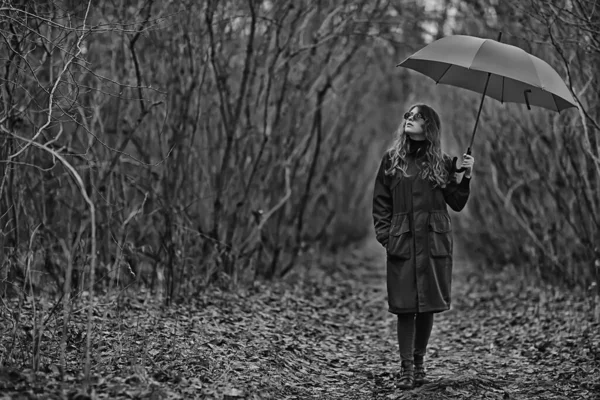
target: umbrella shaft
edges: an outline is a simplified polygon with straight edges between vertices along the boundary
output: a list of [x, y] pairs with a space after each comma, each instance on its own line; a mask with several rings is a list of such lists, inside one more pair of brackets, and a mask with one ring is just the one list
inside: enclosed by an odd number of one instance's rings
[[[467, 151], [467, 154], [471, 155], [471, 150], [473, 143], [480, 115], [482, 110], [483, 104], [487, 90], [487, 89], [491, 75], [491, 73], [488, 73], [484, 89], [481, 100], [476, 119], [474, 128], [472, 134], [470, 144]], [[499, 32], [497, 41], [500, 42], [502, 36], [502, 32]]]
[[478, 123], [482, 109], [490, 78], [491, 74], [492, 73], [488, 73], [484, 89], [480, 103], [475, 123], [470, 142], [469, 149], [470, 150], [473, 144], [474, 139], [477, 128]]

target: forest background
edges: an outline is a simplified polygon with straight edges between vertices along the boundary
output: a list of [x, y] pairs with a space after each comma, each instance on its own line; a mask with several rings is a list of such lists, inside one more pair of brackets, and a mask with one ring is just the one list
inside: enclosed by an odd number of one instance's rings
[[481, 268], [513, 268], [515, 276], [581, 289], [599, 296], [600, 245], [600, 79], [596, 71], [600, 61], [600, 5], [590, 0], [547, 1], [443, 0], [417, 1], [365, 0], [326, 1], [184, 0], [26, 1], [2, 0], [0, 7], [2, 76], [0, 114], [0, 296], [53, 296], [94, 291], [107, 292], [136, 284], [156, 291], [168, 302], [195, 295], [211, 284], [237, 285], [283, 277], [308, 258], [317, 263], [320, 255], [372, 234], [371, 201], [374, 173], [407, 107], [418, 101], [431, 104], [442, 114], [445, 152], [460, 156], [468, 144], [480, 97], [474, 93], [441, 85], [396, 64], [426, 44], [445, 35], [465, 34], [495, 39], [501, 30], [502, 41], [522, 48], [552, 64], [573, 92], [579, 106], [559, 113], [486, 99], [473, 151], [477, 161], [469, 204], [463, 212], [454, 215], [459, 239], [482, 258]]

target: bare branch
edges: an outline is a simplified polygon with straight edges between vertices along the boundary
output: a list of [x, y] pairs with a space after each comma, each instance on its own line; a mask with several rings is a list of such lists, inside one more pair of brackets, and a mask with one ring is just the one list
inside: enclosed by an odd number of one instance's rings
[[[77, 52], [70, 58], [65, 63], [52, 87], [49, 94], [48, 105], [48, 116], [46, 122], [38, 130], [31, 140], [33, 143], [52, 122], [52, 114], [54, 99], [54, 94], [58, 87], [61, 81], [63, 76], [72, 64], [74, 59], [78, 57], [82, 53], [81, 44], [85, 36], [83, 33], [76, 42]], [[26, 144], [22, 149], [11, 155], [9, 155], [9, 160], [16, 158], [28, 148], [29, 148], [30, 144]], [[91, 0], [89, 0], [85, 15], [83, 24], [84, 28], [87, 19], [91, 4]]]

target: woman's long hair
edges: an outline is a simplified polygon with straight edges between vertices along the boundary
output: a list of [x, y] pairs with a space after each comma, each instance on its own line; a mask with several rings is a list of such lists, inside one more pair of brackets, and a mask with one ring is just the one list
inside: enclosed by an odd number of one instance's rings
[[[441, 121], [436, 111], [429, 106], [424, 104], [417, 104], [410, 107], [409, 110], [413, 110], [416, 106], [423, 115], [426, 121], [424, 127], [425, 138], [428, 142], [425, 154], [426, 162], [424, 167], [421, 171], [421, 177], [429, 180], [436, 186], [445, 187], [448, 176], [445, 166], [443, 154], [441, 148]], [[409, 150], [409, 141], [404, 129], [405, 125], [404, 120], [397, 129], [396, 138], [388, 151], [391, 157], [391, 165], [385, 172], [386, 175], [392, 175], [398, 172], [407, 177], [407, 167], [406, 156]]]

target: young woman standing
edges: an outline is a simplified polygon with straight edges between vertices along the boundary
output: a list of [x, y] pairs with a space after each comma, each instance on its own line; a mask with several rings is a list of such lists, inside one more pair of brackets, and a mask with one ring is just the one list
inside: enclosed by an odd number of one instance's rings
[[373, 203], [373, 215], [376, 238], [387, 250], [387, 286], [389, 311], [397, 315], [397, 331], [402, 369], [398, 387], [407, 389], [426, 382], [424, 358], [432, 327], [434, 313], [449, 310], [451, 301], [452, 255], [453, 240], [451, 219], [447, 210], [447, 204], [455, 211], [463, 210], [470, 193], [469, 185], [474, 162], [473, 156], [464, 154], [460, 167], [467, 168], [459, 183], [451, 158], [442, 153], [440, 141], [441, 133], [441, 123], [438, 114], [430, 106], [419, 104], [414, 106], [405, 114], [392, 147], [384, 155], [375, 180]]

